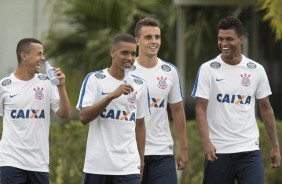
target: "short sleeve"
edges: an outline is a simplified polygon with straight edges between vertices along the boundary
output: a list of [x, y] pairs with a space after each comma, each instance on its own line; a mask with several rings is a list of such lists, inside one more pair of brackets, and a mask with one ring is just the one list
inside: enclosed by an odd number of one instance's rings
[[209, 72], [205, 66], [206, 65], [202, 65], [199, 69], [197, 75], [193, 89], [191, 96], [194, 97], [198, 97], [202, 98], [209, 99], [210, 84], [210, 80], [208, 79], [212, 78], [209, 76]]
[[136, 118], [139, 119], [144, 117], [148, 115], [150, 115], [149, 97], [149, 91], [147, 85], [145, 85], [147, 83], [144, 83], [144, 86], [142, 89], [140, 97], [138, 102], [137, 109], [137, 114]]
[[264, 68], [261, 66], [259, 71], [258, 73], [259, 77], [257, 91], [256, 89], [255, 95], [257, 99], [261, 99], [268, 96], [272, 94], [271, 89], [270, 87], [268, 78]]
[[171, 89], [169, 93], [168, 99], [168, 103], [172, 103], [170, 104], [176, 103], [182, 101], [184, 97], [183, 98], [183, 94], [180, 80], [179, 73], [176, 67], [172, 67], [175, 68], [172, 71], [172, 85]]
[[50, 85], [50, 89], [51, 87], [50, 98], [50, 103], [51, 109], [55, 112], [57, 112], [59, 110], [60, 100], [59, 94], [57, 86], [55, 86], [51, 85], [51, 82]]
[[0, 116], [3, 116], [4, 110], [4, 89], [3, 91], [2, 86], [0, 86]]
[[77, 109], [79, 110], [85, 107], [87, 107], [93, 105], [95, 101], [95, 94], [97, 94], [98, 83], [97, 82], [95, 79], [96, 78], [91, 76], [93, 76], [92, 74], [94, 73], [89, 73], [84, 80], [81, 88], [78, 102], [76, 106]]

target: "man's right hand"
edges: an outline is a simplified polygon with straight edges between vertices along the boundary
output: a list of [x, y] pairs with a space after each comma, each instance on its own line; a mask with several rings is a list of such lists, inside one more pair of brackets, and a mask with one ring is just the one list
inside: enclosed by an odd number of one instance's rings
[[209, 142], [204, 143], [203, 147], [204, 147], [205, 158], [210, 161], [215, 161], [217, 159], [216, 154], [216, 149], [214, 145], [209, 141]]
[[122, 95], [122, 94], [127, 95], [131, 92], [134, 91], [133, 87], [130, 85], [126, 84], [122, 84], [117, 88], [110, 94], [113, 99], [117, 98]]

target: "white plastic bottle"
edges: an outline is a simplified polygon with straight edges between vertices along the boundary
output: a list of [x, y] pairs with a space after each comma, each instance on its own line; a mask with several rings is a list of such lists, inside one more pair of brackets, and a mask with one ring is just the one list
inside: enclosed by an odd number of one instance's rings
[[56, 87], [59, 83], [59, 80], [56, 75], [55, 72], [54, 68], [50, 65], [48, 61], [45, 61], [46, 73], [49, 78], [49, 81], [50, 79], [52, 85], [56, 85]]
[[[124, 75], [125, 75], [123, 80], [124, 82], [124, 84], [128, 84], [132, 86], [133, 88], [133, 79], [131, 75], [130, 68], [125, 68], [124, 71]], [[132, 98], [134, 96], [134, 92], [133, 91], [129, 93], [128, 96], [130, 98]]]

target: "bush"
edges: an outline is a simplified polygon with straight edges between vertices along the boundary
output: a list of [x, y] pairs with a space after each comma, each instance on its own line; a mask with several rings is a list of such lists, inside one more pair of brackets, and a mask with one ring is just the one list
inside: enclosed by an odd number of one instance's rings
[[[204, 163], [204, 156], [200, 138], [198, 130], [195, 121], [188, 121], [187, 126], [188, 150], [189, 162], [187, 168], [182, 172], [182, 176], [179, 183], [182, 184], [201, 184], [202, 182]], [[271, 161], [269, 155], [271, 147], [270, 141], [266, 133], [263, 123], [259, 122], [258, 124], [260, 132], [260, 148], [262, 152], [265, 168], [265, 174], [266, 184], [275, 184], [282, 183], [282, 177], [280, 176], [282, 172], [282, 166], [278, 169], [271, 169], [270, 166]], [[282, 122], [277, 123], [278, 139], [282, 142]], [[280, 145], [280, 151], [281, 149], [281, 143]]]
[[90, 126], [85, 126], [81, 123], [77, 121], [73, 121], [66, 124], [59, 124], [51, 123], [50, 136], [50, 180], [51, 184], [77, 184], [82, 182], [83, 174], [83, 168], [85, 155], [87, 135], [88, 135], [88, 127]]
[[[83, 176], [83, 169], [85, 154], [87, 135], [89, 126], [85, 126], [77, 121], [72, 121], [69, 123], [63, 124], [51, 123], [50, 132], [50, 180], [51, 184], [77, 184], [82, 182]], [[189, 161], [187, 168], [181, 172], [181, 177], [179, 179], [179, 184], [201, 184], [203, 173], [204, 161], [204, 157], [197, 127], [195, 121], [188, 121], [187, 124], [188, 151]], [[279, 174], [282, 173], [282, 168], [276, 169], [271, 169], [269, 165], [271, 162], [269, 156], [271, 145], [268, 137], [262, 123], [259, 123], [260, 135], [260, 145], [265, 165], [266, 184], [275, 184], [282, 183], [282, 178]], [[278, 136], [280, 141], [282, 140], [282, 123], [277, 123]], [[175, 135], [174, 125], [171, 132]], [[0, 136], [2, 133], [2, 125], [0, 128]], [[177, 144], [175, 146], [177, 149]]]

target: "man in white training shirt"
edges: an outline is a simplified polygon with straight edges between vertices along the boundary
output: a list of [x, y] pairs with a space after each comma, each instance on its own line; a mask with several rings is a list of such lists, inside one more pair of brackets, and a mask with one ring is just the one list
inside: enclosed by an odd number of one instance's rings
[[134, 37], [128, 34], [121, 33], [115, 36], [112, 42], [112, 47], [110, 51], [112, 59], [112, 66], [103, 70], [89, 73], [86, 77], [82, 85], [79, 98], [77, 105], [81, 122], [84, 124], [90, 123], [87, 144], [84, 168], [84, 175], [83, 184], [91, 184], [95, 183], [104, 184], [121, 184], [125, 183], [132, 184], [140, 184], [142, 171], [144, 166], [144, 151], [146, 131], [145, 127], [144, 118], [149, 113], [148, 94], [147, 86], [144, 80], [135, 76], [129, 75], [133, 82], [133, 86], [128, 84], [124, 84], [125, 70], [131, 68], [136, 56], [136, 41]]
[[259, 149], [259, 132], [255, 115], [255, 102], [257, 98], [261, 116], [272, 145], [270, 156], [272, 161], [271, 168], [279, 168], [281, 159], [277, 135], [274, 114], [268, 98], [271, 92], [267, 76], [263, 66], [241, 54], [241, 48], [244, 38], [244, 33], [243, 26], [240, 20], [233, 16], [227, 16], [219, 21], [218, 28], [218, 46], [222, 53], [215, 58], [205, 63], [200, 68], [196, 80], [192, 94], [196, 99], [196, 118], [203, 145], [205, 156], [205, 164], [203, 184], [225, 184], [234, 183], [237, 179], [237, 183], [256, 184], [264, 184], [264, 168], [260, 150]]
[[188, 161], [186, 134], [186, 121], [183, 104], [183, 96], [178, 71], [176, 67], [172, 64], [159, 59], [157, 55], [161, 44], [161, 32], [158, 20], [151, 18], [143, 18], [135, 25], [135, 35], [138, 46], [138, 55], [132, 69], [134, 74], [143, 78], [144, 78], [148, 85], [150, 96], [150, 102], [151, 114], [145, 118], [146, 128], [145, 164], [142, 184], [176, 184], [177, 182], [176, 168], [173, 153], [174, 144], [170, 130], [169, 119], [168, 120], [167, 106], [169, 103], [179, 143], [179, 149], [177, 153], [177, 169], [185, 169]]
[[49, 139], [50, 117], [50, 108], [55, 112], [58, 117], [66, 120], [70, 118], [70, 104], [65, 85], [65, 75], [61, 72], [60, 68], [56, 68], [55, 72], [61, 82], [56, 86], [52, 86], [46, 75], [39, 73], [42, 65], [45, 59], [44, 55], [44, 50], [41, 42], [33, 38], [26, 38], [19, 41], [16, 51], [18, 62], [18, 66], [15, 72], [4, 78], [0, 82], [0, 116], [3, 116], [3, 132], [0, 144], [0, 154], [1, 180], [3, 184], [13, 184], [17, 183], [28, 184], [49, 184]]

